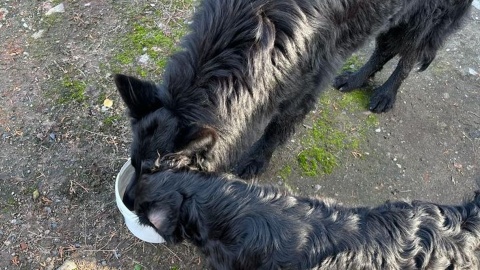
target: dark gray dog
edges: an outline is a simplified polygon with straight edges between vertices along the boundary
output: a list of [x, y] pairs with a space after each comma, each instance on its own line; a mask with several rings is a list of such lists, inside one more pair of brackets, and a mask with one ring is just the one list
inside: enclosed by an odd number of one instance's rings
[[[334, 87], [343, 92], [347, 92], [365, 86], [369, 78], [382, 69], [385, 63], [397, 55], [401, 57], [396, 68], [384, 84], [375, 89], [370, 101], [369, 109], [374, 112], [385, 112], [391, 109], [395, 103], [397, 91], [404, 80], [415, 66], [419, 64], [418, 72], [426, 70], [434, 59], [438, 50], [450, 34], [459, 28], [462, 18], [471, 5], [472, 0], [433, 0], [429, 1], [398, 1], [408, 8], [401, 12], [405, 12], [395, 21], [394, 17], [392, 23], [386, 31], [381, 31], [376, 38], [376, 48], [368, 61], [361, 69], [354, 73], [346, 72], [334, 80]], [[366, 27], [364, 24], [358, 27]]]
[[366, 207], [348, 208], [329, 200], [295, 196], [271, 186], [257, 186], [222, 176], [200, 172], [174, 172], [167, 170], [141, 176], [137, 189], [135, 207], [141, 223], [153, 227], [169, 243], [177, 243], [186, 239], [201, 249], [211, 269], [243, 269], [247, 270], [262, 269], [350, 269], [354, 270], [427, 269], [479, 269], [475, 252], [480, 244], [480, 196], [478, 192], [473, 201], [457, 206], [449, 206], [417, 201], [411, 202], [390, 202], [374, 208]]
[[372, 111], [384, 111], [392, 106], [398, 87], [415, 63], [419, 62], [424, 70], [433, 59], [436, 51], [448, 34], [458, 27], [460, 19], [473, 0], [248, 0], [204, 0], [198, 8], [191, 25], [191, 32], [183, 41], [183, 50], [173, 55], [166, 68], [163, 83], [159, 85], [122, 75], [115, 75], [116, 85], [132, 116], [133, 140], [131, 154], [136, 173], [126, 190], [124, 201], [131, 208], [133, 204], [136, 182], [143, 169], [151, 168], [159, 153], [168, 167], [182, 167], [206, 171], [229, 171], [234, 168], [237, 175], [244, 179], [251, 178], [265, 170], [275, 149], [289, 138], [295, 127], [315, 105], [321, 90], [332, 81], [335, 73], [347, 57], [373, 35], [378, 35], [378, 47], [368, 64], [357, 73], [337, 80], [337, 87], [346, 90], [357, 87], [396, 53], [402, 56], [399, 66], [388, 81], [373, 94]]

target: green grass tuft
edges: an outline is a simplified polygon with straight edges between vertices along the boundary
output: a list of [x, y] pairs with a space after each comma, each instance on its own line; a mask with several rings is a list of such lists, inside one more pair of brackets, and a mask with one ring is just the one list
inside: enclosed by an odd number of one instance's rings
[[72, 79], [68, 77], [64, 77], [61, 82], [60, 90], [58, 94], [59, 94], [57, 101], [61, 104], [68, 104], [72, 102], [83, 103], [87, 98], [85, 94], [86, 87], [86, 83], [82, 81]]

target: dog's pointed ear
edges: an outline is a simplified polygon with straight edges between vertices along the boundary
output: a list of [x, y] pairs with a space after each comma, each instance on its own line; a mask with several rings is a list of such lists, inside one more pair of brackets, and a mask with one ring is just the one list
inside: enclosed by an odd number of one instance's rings
[[120, 74], [116, 74], [114, 77], [115, 84], [123, 100], [127, 106], [130, 112], [131, 117], [138, 119], [153, 111], [157, 109], [162, 105], [160, 100], [158, 96], [158, 88], [154, 83], [147, 81], [142, 80], [132, 77]]
[[215, 129], [211, 127], [202, 125], [193, 124], [183, 128], [180, 131], [182, 136], [177, 136], [176, 148], [187, 155], [190, 155], [196, 153], [204, 154], [210, 151], [213, 147], [217, 141], [218, 135]]
[[167, 238], [173, 234], [178, 223], [181, 205], [183, 201], [183, 196], [179, 193], [175, 191], [172, 191], [158, 198], [158, 200], [152, 203], [147, 213], [147, 217], [149, 221], [156, 229], [159, 234], [164, 237]]

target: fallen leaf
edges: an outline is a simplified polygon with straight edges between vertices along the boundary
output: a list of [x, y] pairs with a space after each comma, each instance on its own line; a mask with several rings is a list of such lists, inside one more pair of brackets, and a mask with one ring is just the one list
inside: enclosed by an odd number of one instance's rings
[[34, 190], [32, 195], [33, 199], [34, 200], [38, 199], [39, 195], [40, 195], [38, 190], [36, 189]]
[[20, 263], [19, 257], [20, 256], [16, 255], [11, 259], [11, 263], [16, 266], [18, 266]]
[[108, 108], [112, 107], [113, 103], [113, 100], [106, 98], [104, 101], [103, 105]]

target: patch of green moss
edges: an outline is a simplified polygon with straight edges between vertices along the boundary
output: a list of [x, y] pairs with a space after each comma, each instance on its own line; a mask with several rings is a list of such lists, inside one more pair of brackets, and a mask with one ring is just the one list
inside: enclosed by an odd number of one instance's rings
[[279, 176], [284, 180], [288, 179], [292, 172], [292, 170], [291, 166], [287, 165], [283, 167], [278, 173]]
[[112, 116], [108, 116], [104, 118], [103, 123], [106, 127], [110, 127], [116, 122], [122, 118], [118, 115], [110, 115]]
[[174, 41], [169, 37], [164, 34], [162, 30], [155, 26], [148, 26], [147, 24], [135, 23], [133, 27], [132, 32], [127, 35], [124, 40], [124, 45], [126, 50], [124, 50], [115, 57], [122, 64], [128, 64], [133, 62], [138, 57], [146, 53], [151, 59], [155, 59], [155, 63], [163, 56], [161, 52], [165, 53], [173, 49]]
[[351, 57], [346, 60], [341, 70], [343, 72], [347, 71], [351, 71], [352, 72], [357, 70], [363, 65], [363, 61], [359, 55], [355, 54], [354, 53]]
[[336, 167], [340, 165], [344, 155], [354, 152], [360, 152], [362, 145], [365, 140], [367, 131], [373, 127], [378, 125], [378, 119], [376, 115], [366, 114], [369, 97], [368, 91], [356, 91], [349, 93], [341, 93], [335, 90], [331, 89], [323, 94], [319, 102], [319, 111], [312, 125], [306, 135], [302, 140], [303, 149], [297, 156], [297, 162], [304, 175], [312, 177], [321, 174], [329, 174], [333, 172]]
[[[1, 201], [0, 202], [0, 207], [1, 213], [3, 213], [7, 214], [14, 210], [18, 208], [18, 203], [14, 197], [14, 196], [9, 194], [5, 194], [6, 196], [5, 200]], [[3, 193], [2, 195], [4, 195]]]
[[57, 102], [61, 104], [67, 104], [73, 102], [83, 103], [87, 98], [85, 94], [86, 84], [85, 82], [73, 79], [68, 77], [64, 77], [61, 82], [61, 85], [59, 90]]
[[320, 172], [326, 173], [328, 174], [332, 172], [334, 168], [338, 165], [337, 158], [330, 152], [326, 148], [314, 147], [310, 147], [300, 153], [297, 158], [300, 166], [304, 174], [308, 176], [316, 176]]
[[[119, 53], [114, 56], [114, 73], [121, 72], [127, 69], [141, 77], [145, 77], [152, 72], [158, 73], [162, 71], [165, 67], [171, 54], [179, 49], [177, 45], [182, 37], [187, 34], [188, 28], [184, 21], [182, 16], [178, 16], [173, 17], [169, 15], [168, 20], [162, 13], [163, 9], [154, 9], [147, 4], [143, 9], [142, 15], [136, 14], [131, 14], [131, 18], [135, 17], [135, 21], [131, 24], [132, 26], [125, 35], [118, 40], [119, 48]], [[192, 8], [194, 1], [188, 0], [182, 1], [168, 1], [164, 2], [170, 6], [169, 13], [173, 14], [179, 10], [183, 11]], [[141, 56], [145, 57], [148, 56], [148, 62], [141, 64], [136, 62]]]
[[353, 91], [343, 95], [338, 103], [339, 106], [343, 109], [345, 109], [349, 111], [355, 111], [368, 109], [369, 102], [371, 94], [371, 91], [366, 90], [362, 89], [363, 90], [359, 90]]

